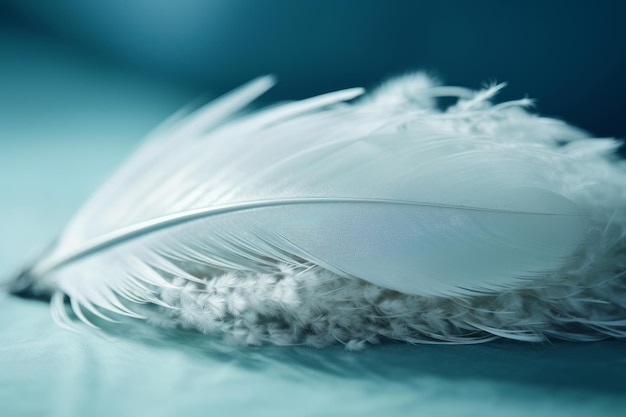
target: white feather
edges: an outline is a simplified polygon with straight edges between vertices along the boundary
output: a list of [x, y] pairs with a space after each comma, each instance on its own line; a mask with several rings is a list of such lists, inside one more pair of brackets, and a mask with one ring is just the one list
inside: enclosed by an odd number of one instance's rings
[[[49, 252], [31, 268], [27, 276], [34, 291], [53, 294], [57, 311], [65, 293], [76, 316], [88, 322], [83, 309], [98, 317], [110, 312], [137, 317], [153, 314], [138, 307], [138, 302], [159, 305], [175, 321], [205, 331], [220, 331], [249, 343], [307, 343], [318, 346], [337, 339], [354, 348], [383, 336], [409, 341], [430, 340], [457, 342], [490, 339], [485, 333], [528, 341], [557, 330], [526, 324], [479, 321], [480, 312], [452, 325], [459, 312], [443, 311], [434, 318], [414, 318], [419, 304], [451, 302], [472, 305], [473, 301], [542, 288], [569, 276], [581, 281], [598, 280], [597, 270], [615, 270], [615, 265], [598, 265], [598, 261], [620, 250], [626, 195], [624, 166], [605, 157], [615, 146], [614, 140], [589, 141], [584, 133], [559, 121], [534, 116], [525, 111], [528, 99], [492, 105], [488, 101], [503, 85], [474, 93], [464, 88], [438, 86], [422, 74], [399, 79], [359, 102], [346, 104], [364, 92], [360, 89], [349, 89], [241, 115], [246, 106], [274, 83], [271, 77], [260, 78], [186, 117], [158, 130], [79, 211]], [[436, 96], [458, 96], [458, 103], [442, 112], [436, 107]], [[315, 325], [331, 312], [338, 315], [339, 330]], [[620, 194], [592, 202], [589, 196], [610, 188]], [[269, 317], [281, 316], [289, 329], [271, 327]], [[361, 313], [339, 313], [342, 299]], [[247, 329], [223, 328], [227, 316]], [[408, 330], [398, 331], [398, 317], [410, 318]], [[230, 282], [228, 295], [209, 285]], [[604, 332], [622, 336], [621, 323]], [[598, 190], [598, 182], [617, 172], [617, 176]], [[387, 320], [366, 331], [368, 320]], [[325, 295], [329, 282], [342, 284]], [[319, 336], [303, 340], [308, 332]], [[65, 321], [63, 312], [54, 316]]]

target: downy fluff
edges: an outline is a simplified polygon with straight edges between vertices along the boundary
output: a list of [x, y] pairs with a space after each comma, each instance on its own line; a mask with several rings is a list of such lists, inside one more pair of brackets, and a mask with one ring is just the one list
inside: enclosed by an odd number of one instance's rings
[[[53, 317], [61, 326], [70, 326], [74, 316], [90, 325], [122, 315], [146, 319], [155, 324], [193, 329], [239, 343], [323, 346], [340, 341], [353, 350], [388, 339], [416, 343], [477, 343], [503, 337], [527, 342], [557, 338], [581, 341], [626, 337], [626, 168], [614, 154], [618, 141], [593, 138], [564, 122], [528, 113], [529, 99], [491, 104], [502, 84], [479, 91], [439, 85], [421, 72], [393, 79], [367, 96], [361, 89], [351, 89], [247, 112], [248, 104], [273, 85], [272, 77], [262, 77], [188, 115], [178, 116], [157, 130], [115, 174], [86, 202], [50, 249], [12, 284], [16, 294], [51, 297]], [[439, 97], [452, 97], [456, 103], [446, 108], [439, 107]]]

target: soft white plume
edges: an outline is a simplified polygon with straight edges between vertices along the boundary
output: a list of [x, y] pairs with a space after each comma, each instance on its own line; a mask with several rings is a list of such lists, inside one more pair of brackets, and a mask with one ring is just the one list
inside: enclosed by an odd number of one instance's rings
[[[504, 85], [494, 85], [480, 91], [439, 85], [421, 72], [394, 79], [360, 99], [363, 89], [350, 89], [247, 113], [246, 106], [274, 84], [272, 77], [262, 77], [195, 112], [161, 127], [79, 211], [48, 253], [19, 279], [18, 291], [53, 295], [54, 317], [64, 326], [70, 322], [63, 300], [68, 299], [75, 315], [90, 324], [96, 316], [109, 321], [112, 313], [147, 318], [156, 323], [187, 327], [246, 343], [305, 344], [320, 346], [337, 341], [355, 349], [386, 338], [411, 342], [476, 342], [501, 337], [532, 341], [553, 337], [581, 340], [626, 336], [625, 274], [626, 172], [624, 163], [612, 155], [619, 143], [611, 139], [590, 139], [586, 133], [563, 122], [527, 112], [528, 99], [493, 104], [489, 102]], [[457, 99], [451, 107], [439, 108], [437, 98], [447, 96]]]

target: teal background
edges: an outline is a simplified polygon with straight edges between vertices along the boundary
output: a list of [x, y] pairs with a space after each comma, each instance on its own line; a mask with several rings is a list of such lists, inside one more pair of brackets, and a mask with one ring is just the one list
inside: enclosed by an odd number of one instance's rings
[[[622, 2], [531, 2], [503, 7], [499, 2], [337, 2], [252, 2], [149, 1], [119, 2], [58, 0], [54, 2], [0, 1], [0, 279], [7, 279], [52, 241], [75, 210], [139, 142], [140, 138], [167, 116], [191, 101], [201, 102], [261, 73], [277, 73], [282, 81], [270, 98], [292, 98], [355, 85], [373, 85], [388, 74], [421, 67], [436, 69], [449, 82], [475, 87], [494, 78], [512, 82], [507, 95], [516, 97], [527, 92], [540, 99], [539, 110], [565, 118], [600, 135], [626, 136], [621, 115], [625, 41]], [[539, 416], [626, 416], [626, 345], [618, 341], [584, 344], [555, 342], [537, 345], [503, 342], [474, 346], [414, 346], [395, 344], [374, 347], [360, 353], [346, 352], [341, 346], [320, 350], [301, 348], [232, 348], [208, 336], [158, 329], [132, 321], [97, 332], [82, 326], [76, 334], [53, 325], [47, 304], [0, 295], [0, 416], [216, 415]]]
[[222, 92], [261, 74], [272, 73], [279, 77], [281, 83], [269, 94], [273, 99], [297, 98], [353, 86], [371, 87], [391, 75], [422, 68], [436, 74], [448, 83], [476, 88], [495, 80], [510, 83], [500, 97], [511, 100], [526, 95], [538, 99], [538, 108], [543, 114], [560, 117], [603, 137], [626, 137], [626, 127], [621, 117], [626, 88], [623, 78], [626, 71], [626, 2], [619, 0], [536, 0], [514, 1], [482, 0], [130, 0], [0, 0], [0, 26], [14, 25], [49, 39], [57, 39], [77, 49], [81, 55], [100, 58], [100, 63], [119, 64], [140, 74], [190, 89], [194, 95], [207, 91]]

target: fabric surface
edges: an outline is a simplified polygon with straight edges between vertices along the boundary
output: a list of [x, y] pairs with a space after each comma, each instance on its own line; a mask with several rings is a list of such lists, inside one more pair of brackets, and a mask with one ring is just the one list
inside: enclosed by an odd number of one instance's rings
[[[341, 345], [321, 350], [306, 348], [234, 348], [200, 334], [154, 328], [137, 321], [130, 321], [98, 331], [82, 325], [78, 334], [54, 326], [46, 303], [16, 298], [0, 295], [0, 416], [58, 416], [287, 415], [310, 416], [332, 415], [535, 416], [618, 416], [626, 413], [626, 345], [622, 342], [531, 344], [504, 342], [465, 346], [442, 346], [393, 344], [373, 347], [363, 352], [346, 352]], [[0, 232], [0, 279], [7, 279], [48, 244], [87, 195], [134, 146], [134, 139], [179, 105], [184, 93], [164, 90], [123, 74], [109, 75], [78, 69], [76, 63], [50, 66], [49, 78], [31, 77], [15, 61], [7, 60], [1, 69], [0, 86], [5, 93], [0, 103]], [[19, 84], [39, 82], [41, 97], [22, 97]], [[74, 79], [75, 91], [53, 89], [60, 76]], [[103, 102], [120, 104], [107, 113], [99, 110]], [[33, 53], [33, 68], [46, 57]]]

